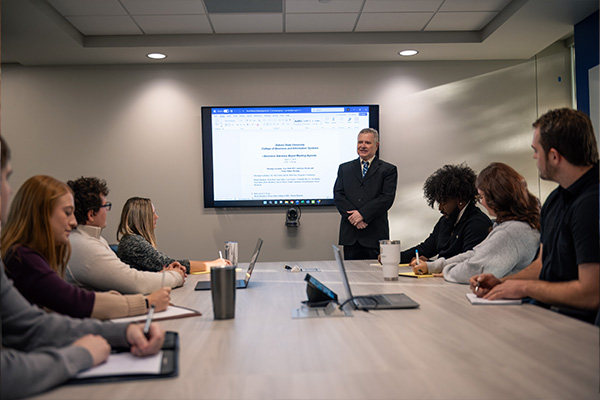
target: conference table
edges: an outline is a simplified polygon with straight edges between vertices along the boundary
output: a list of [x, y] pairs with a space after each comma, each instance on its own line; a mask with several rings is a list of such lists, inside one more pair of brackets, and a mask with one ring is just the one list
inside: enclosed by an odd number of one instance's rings
[[336, 262], [330, 260], [306, 262], [257, 262], [248, 288], [236, 290], [236, 318], [228, 320], [213, 320], [211, 291], [194, 291], [196, 280], [210, 280], [209, 275], [189, 275], [184, 286], [172, 291], [172, 303], [201, 311], [202, 316], [158, 322], [164, 329], [180, 332], [179, 376], [174, 378], [63, 386], [36, 397], [44, 399], [426, 399], [598, 399], [600, 386], [599, 347], [600, 331], [597, 327], [533, 305], [471, 305], [465, 295], [469, 290], [468, 286], [446, 282], [441, 278], [401, 278], [397, 281], [383, 281], [381, 268], [370, 261], [345, 261], [353, 296], [378, 293], [404, 293], [421, 305], [417, 309], [353, 311], [349, 317], [340, 312], [327, 317], [311, 318], [292, 318], [293, 313], [307, 297], [305, 272], [292, 272], [284, 268], [284, 264], [320, 269], [310, 274], [336, 292], [341, 299], [347, 298]]

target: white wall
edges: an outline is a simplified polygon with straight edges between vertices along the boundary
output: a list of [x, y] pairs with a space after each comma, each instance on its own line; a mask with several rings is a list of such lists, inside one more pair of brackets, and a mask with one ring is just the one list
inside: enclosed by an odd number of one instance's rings
[[32, 174], [48, 174], [64, 181], [82, 176], [97, 176], [108, 180], [113, 207], [104, 236], [113, 243], [121, 208], [126, 199], [135, 195], [151, 197], [160, 215], [157, 233], [160, 249], [177, 258], [214, 259], [225, 240], [240, 241], [240, 259], [247, 262], [258, 235], [265, 239], [262, 261], [332, 259], [331, 244], [337, 242], [339, 216], [334, 208], [304, 209], [299, 229], [285, 228], [285, 210], [203, 209], [200, 107], [211, 105], [254, 105], [372, 103], [381, 104], [381, 157], [399, 167], [398, 193], [390, 215], [392, 238], [402, 240], [404, 248], [426, 238], [440, 213], [427, 207], [422, 195], [422, 182], [442, 164], [466, 162], [478, 172], [491, 161], [507, 162], [526, 177], [534, 194], [541, 193], [530, 145], [533, 121], [549, 108], [569, 105], [569, 51], [559, 43], [530, 61], [355, 63], [335, 64], [172, 66], [27, 67], [2, 65], [2, 132], [13, 149], [13, 186], [15, 190]]

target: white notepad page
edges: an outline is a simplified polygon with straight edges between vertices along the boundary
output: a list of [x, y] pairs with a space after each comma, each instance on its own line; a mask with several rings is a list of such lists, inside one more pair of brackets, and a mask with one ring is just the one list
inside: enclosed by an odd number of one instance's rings
[[160, 374], [163, 355], [163, 351], [154, 355], [145, 357], [137, 357], [128, 352], [122, 353], [110, 354], [106, 362], [97, 366], [81, 372], [75, 378], [84, 378], [121, 375], [150, 374]]
[[474, 293], [466, 293], [466, 296], [470, 302], [474, 305], [520, 305], [523, 301], [520, 299], [513, 300], [509, 299], [490, 300], [477, 297]]

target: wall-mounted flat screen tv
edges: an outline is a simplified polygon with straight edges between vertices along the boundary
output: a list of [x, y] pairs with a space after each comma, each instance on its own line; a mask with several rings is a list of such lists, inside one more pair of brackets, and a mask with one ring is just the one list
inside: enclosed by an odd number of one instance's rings
[[203, 182], [204, 186], [204, 204], [205, 208], [241, 207], [333, 206], [333, 188], [339, 164], [357, 158], [356, 147], [358, 133], [361, 129], [369, 127], [379, 130], [379, 105], [308, 105], [304, 106], [254, 106], [202, 107]]

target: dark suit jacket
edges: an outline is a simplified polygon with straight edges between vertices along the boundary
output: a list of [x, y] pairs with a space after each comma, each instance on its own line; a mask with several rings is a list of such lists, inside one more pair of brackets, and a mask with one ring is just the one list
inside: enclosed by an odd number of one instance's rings
[[[341, 215], [339, 245], [352, 245], [357, 242], [364, 247], [375, 248], [379, 247], [378, 241], [382, 239], [389, 239], [389, 226], [387, 212], [391, 207], [394, 201], [397, 183], [397, 167], [376, 157], [369, 168], [364, 178], [362, 176], [360, 158], [344, 163], [339, 166], [337, 178], [334, 187], [334, 202]], [[365, 229], [359, 230], [349, 222], [347, 211], [358, 210], [368, 225]]]

